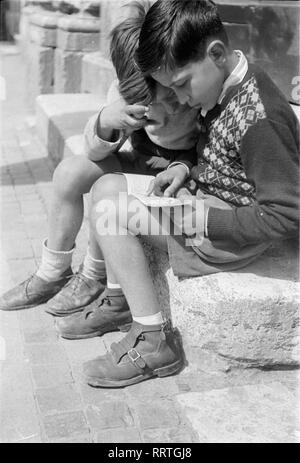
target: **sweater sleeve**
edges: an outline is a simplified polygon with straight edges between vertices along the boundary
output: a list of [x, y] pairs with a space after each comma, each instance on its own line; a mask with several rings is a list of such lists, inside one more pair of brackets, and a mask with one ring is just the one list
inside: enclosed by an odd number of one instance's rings
[[113, 130], [111, 139], [108, 141], [101, 139], [101, 130], [100, 119], [101, 113], [105, 106], [111, 104], [120, 97], [118, 89], [118, 81], [114, 79], [107, 93], [106, 103], [101, 106], [99, 112], [91, 117], [88, 121], [84, 129], [84, 145], [85, 153], [90, 160], [95, 161], [99, 161], [103, 159], [117, 151], [121, 142], [122, 138], [121, 132], [117, 130]]
[[115, 130], [110, 141], [102, 140], [98, 131], [99, 125], [99, 118], [101, 113], [102, 107], [99, 112], [91, 117], [88, 121], [85, 127], [84, 132], [84, 147], [85, 153], [90, 160], [95, 161], [99, 161], [116, 152], [122, 139], [121, 135], [119, 131]]
[[298, 235], [299, 221], [299, 179], [298, 175], [299, 155], [298, 139], [296, 133], [298, 129], [292, 130], [291, 126], [269, 119], [262, 119], [253, 126], [249, 128], [243, 138], [241, 146], [241, 156], [247, 178], [255, 186], [256, 194], [256, 200], [252, 206], [234, 207], [230, 210], [222, 210], [215, 208], [210, 208], [208, 214], [208, 237], [213, 240], [232, 240], [243, 246], [247, 244], [267, 241], [277, 239], [288, 239]]

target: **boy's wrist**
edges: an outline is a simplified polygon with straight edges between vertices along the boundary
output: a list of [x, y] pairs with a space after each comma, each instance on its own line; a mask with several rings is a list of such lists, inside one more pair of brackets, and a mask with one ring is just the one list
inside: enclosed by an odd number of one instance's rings
[[184, 163], [179, 161], [174, 161], [176, 162], [172, 162], [167, 168], [167, 170], [171, 168], [172, 167], [179, 166], [183, 166], [186, 172], [186, 178], [189, 177], [190, 173], [190, 170], [188, 166]]
[[105, 104], [100, 111], [98, 116], [97, 123], [97, 134], [100, 139], [107, 141], [112, 141], [114, 130], [114, 129], [109, 123], [106, 117], [106, 110], [107, 106]]

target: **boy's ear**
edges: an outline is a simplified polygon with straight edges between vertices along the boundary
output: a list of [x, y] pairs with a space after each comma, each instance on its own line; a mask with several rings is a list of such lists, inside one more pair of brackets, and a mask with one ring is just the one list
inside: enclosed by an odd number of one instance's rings
[[218, 67], [223, 67], [226, 62], [227, 52], [226, 48], [224, 44], [221, 40], [215, 40], [211, 42], [210, 42], [207, 47], [207, 54], [215, 63]]

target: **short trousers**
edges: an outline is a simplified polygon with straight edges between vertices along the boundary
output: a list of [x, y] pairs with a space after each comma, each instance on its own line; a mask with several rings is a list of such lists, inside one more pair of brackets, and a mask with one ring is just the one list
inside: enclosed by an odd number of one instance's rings
[[[265, 252], [271, 246], [272, 242], [266, 242], [255, 244], [251, 244], [241, 247], [231, 241], [226, 240], [222, 241], [212, 241], [208, 238], [204, 238], [201, 244], [197, 246], [192, 246], [187, 243], [188, 237], [185, 235], [169, 235], [167, 239], [169, 258], [170, 264], [176, 276], [186, 278], [206, 275], [220, 272], [233, 271], [245, 267]], [[230, 205], [218, 198], [208, 194], [201, 193], [198, 197], [204, 200], [208, 206], [212, 206], [222, 209], [231, 209]]]

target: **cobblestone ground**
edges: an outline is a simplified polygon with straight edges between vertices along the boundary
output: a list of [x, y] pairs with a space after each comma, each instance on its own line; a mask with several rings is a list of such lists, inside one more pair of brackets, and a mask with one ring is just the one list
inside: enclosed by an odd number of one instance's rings
[[[1, 381], [0, 410], [0, 442], [34, 443], [45, 442], [95, 442], [99, 443], [142, 442], [184, 443], [197, 442], [296, 442], [299, 417], [297, 410], [298, 374], [294, 371], [263, 372], [252, 370], [227, 371], [225, 362], [212, 361], [209, 355], [187, 346], [190, 362], [179, 376], [153, 380], [120, 390], [93, 389], [81, 381], [81, 366], [84, 361], [106, 352], [112, 341], [118, 340], [122, 335], [115, 332], [92, 340], [70, 341], [58, 339], [53, 318], [44, 312], [43, 305], [33, 309], [10, 313], [0, 312], [0, 341]], [[45, 149], [36, 137], [33, 114], [28, 113], [25, 95], [27, 77], [17, 48], [3, 44], [1, 50], [6, 86], [6, 99], [3, 104], [1, 143], [1, 293], [26, 278], [35, 270], [40, 258], [42, 241], [47, 234], [47, 215], [51, 190], [51, 179], [54, 167]], [[85, 223], [78, 239], [74, 265], [75, 270], [81, 260], [86, 243], [87, 227]]]

